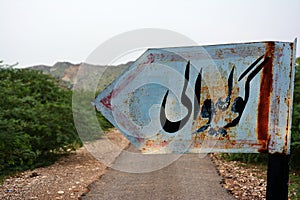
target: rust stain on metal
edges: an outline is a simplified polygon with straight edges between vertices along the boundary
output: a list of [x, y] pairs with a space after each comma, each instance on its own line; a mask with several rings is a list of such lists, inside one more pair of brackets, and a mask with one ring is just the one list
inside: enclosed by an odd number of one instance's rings
[[107, 108], [111, 110], [112, 108], [111, 101], [112, 93], [112, 91], [109, 95], [104, 98], [100, 100], [100, 103]]
[[288, 143], [288, 133], [286, 133], [284, 138], [284, 142], [283, 153], [287, 154], [288, 152], [287, 153], [288, 149], [287, 151]]
[[[250, 152], [289, 153], [291, 112], [292, 102], [294, 72], [293, 67], [294, 58], [291, 53], [295, 50], [294, 44], [278, 42], [264, 42], [258, 43], [234, 44], [197, 47], [151, 49], [146, 52], [116, 81], [103, 93], [98, 95], [96, 102], [97, 109], [122, 131], [133, 144], [145, 153], [172, 153], [187, 152], [192, 153], [212, 151], [217, 152]], [[188, 81], [188, 90], [184, 80]], [[197, 103], [193, 94], [197, 94]], [[161, 111], [166, 112], [162, 118]], [[181, 125], [174, 129], [180, 121]], [[191, 105], [184, 103], [192, 101]], [[140, 88], [133, 91], [133, 88]], [[168, 119], [168, 123], [164, 122]]]
[[268, 150], [268, 143], [270, 138], [269, 135], [269, 126], [268, 128], [269, 122], [269, 112], [271, 97], [272, 89], [272, 85], [273, 79], [272, 81], [273, 73], [272, 69], [273, 67], [273, 61], [275, 44], [274, 42], [270, 42], [266, 44], [266, 53], [264, 59], [268, 61], [266, 63], [262, 70], [262, 75], [260, 87], [260, 96], [258, 106], [257, 130], [257, 138], [262, 147], [257, 151], [262, 152], [264, 152]]
[[157, 140], [152, 140], [150, 139], [146, 141], [145, 145], [144, 150], [146, 150], [146, 148], [162, 148], [166, 147], [169, 143], [168, 141], [164, 140], [163, 141]]

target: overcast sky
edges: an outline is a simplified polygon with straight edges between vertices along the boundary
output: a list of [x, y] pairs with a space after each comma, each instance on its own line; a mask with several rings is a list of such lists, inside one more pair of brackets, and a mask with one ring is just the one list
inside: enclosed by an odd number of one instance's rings
[[281, 41], [292, 41], [298, 37], [297, 56], [300, 56], [300, 0], [207, 0], [203, 1], [199, 0], [153, 0], [149, 1], [137, 0], [125, 0], [121, 1], [109, 0], [47, 0], [0, 0], [0, 59], [9, 64], [20, 62], [19, 66], [29, 66], [39, 64], [53, 65], [56, 61], [66, 61], [77, 63], [84, 61], [90, 53], [102, 43], [114, 36], [130, 30], [145, 28], [158, 28], [171, 30], [183, 34], [195, 41], [200, 45], [272, 40]]

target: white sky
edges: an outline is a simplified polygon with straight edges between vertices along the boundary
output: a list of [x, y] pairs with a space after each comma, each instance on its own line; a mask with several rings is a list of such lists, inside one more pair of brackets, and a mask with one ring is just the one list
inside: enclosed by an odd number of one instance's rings
[[52, 65], [58, 61], [69, 61], [75, 63], [83, 62], [95, 48], [105, 41], [118, 34], [135, 29], [146, 28], [158, 28], [171, 30], [187, 36], [201, 45], [257, 41], [292, 41], [298, 37], [297, 56], [300, 56], [300, 0], [186, 0], [182, 1], [172, 0], [153, 0], [149, 1], [139, 0], [125, 0], [121, 1], [111, 0], [24, 0], [0, 0], [0, 60], [4, 60], [4, 63], [11, 64], [19, 62], [19, 66], [29, 66], [37, 64], [45, 64]]

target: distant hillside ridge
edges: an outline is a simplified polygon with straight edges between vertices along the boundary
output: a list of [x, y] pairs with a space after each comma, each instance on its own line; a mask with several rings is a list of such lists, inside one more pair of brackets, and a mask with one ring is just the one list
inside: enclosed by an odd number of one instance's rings
[[[78, 80], [78, 72], [80, 67], [84, 67], [84, 70], [81, 70], [86, 74], [81, 74], [81, 77], [87, 77], [92, 78], [96, 80], [100, 79], [98, 85], [97, 90], [102, 90], [106, 87], [122, 73], [126, 69], [134, 62], [131, 61], [127, 63], [115, 66], [111, 65], [111, 66], [96, 65], [84, 63], [75, 64], [68, 62], [56, 62], [53, 66], [43, 65], [38, 65], [29, 67], [26, 69], [34, 70], [38, 70], [45, 74], [48, 74], [61, 81], [64, 85], [70, 89], [72, 89], [74, 85], [81, 82], [84, 84], [84, 80]], [[101, 77], [94, 77], [98, 75], [93, 72], [103, 70], [103, 74], [101, 74]], [[82, 85], [83, 89], [88, 89], [89, 85]]]

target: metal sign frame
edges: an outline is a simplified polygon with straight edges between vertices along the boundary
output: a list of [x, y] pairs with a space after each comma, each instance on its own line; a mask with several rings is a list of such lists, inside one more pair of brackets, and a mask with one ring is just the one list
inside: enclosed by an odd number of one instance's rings
[[[289, 154], [291, 131], [291, 117], [293, 89], [295, 53], [296, 40], [294, 43], [286, 42], [262, 42], [205, 46], [149, 49], [138, 59], [118, 78], [111, 85], [98, 95], [95, 101], [96, 108], [138, 148], [144, 153], [200, 153], [217, 152], [240, 153], [260, 153], [260, 152]], [[156, 111], [151, 112], [154, 107]]]

